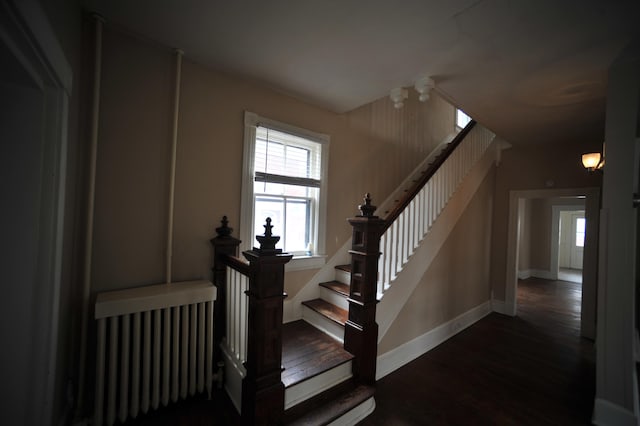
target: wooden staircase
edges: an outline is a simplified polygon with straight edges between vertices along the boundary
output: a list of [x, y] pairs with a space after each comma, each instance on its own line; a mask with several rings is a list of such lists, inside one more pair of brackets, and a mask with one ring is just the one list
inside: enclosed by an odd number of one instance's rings
[[[285, 324], [283, 330], [283, 367], [282, 380], [285, 385], [285, 406], [284, 423], [294, 425], [323, 425], [335, 422], [339, 424], [351, 424], [349, 413], [355, 408], [368, 402], [374, 395], [375, 387], [361, 382], [353, 377], [352, 364], [355, 356], [343, 348], [345, 325], [348, 319], [348, 302], [351, 265], [341, 265], [336, 267], [335, 280], [319, 284], [321, 297], [303, 302], [303, 319]], [[372, 399], [369, 404], [374, 407]]]
[[[293, 256], [274, 248], [279, 238], [271, 234], [270, 218], [266, 220], [265, 235], [257, 237], [261, 247], [241, 253], [246, 260], [237, 257], [239, 241], [232, 236], [225, 217], [212, 242], [215, 248], [214, 263], [214, 282], [218, 290], [214, 339], [225, 365], [225, 388], [241, 414], [243, 424], [264, 424], [347, 425], [354, 424], [373, 412], [377, 357], [378, 327], [376, 320], [376, 305], [425, 236], [461, 180], [491, 142], [491, 138], [482, 136], [480, 145], [468, 143], [459, 151], [452, 153], [474, 126], [474, 121], [432, 159], [432, 164], [409, 184], [403, 196], [394, 205], [379, 209], [388, 213], [384, 219], [374, 215], [376, 209], [368, 193], [358, 215], [348, 220], [353, 229], [349, 265], [336, 266], [333, 280], [319, 284], [319, 298], [302, 301], [302, 319], [282, 324], [284, 292], [284, 266]], [[403, 304], [394, 304], [390, 312]]]

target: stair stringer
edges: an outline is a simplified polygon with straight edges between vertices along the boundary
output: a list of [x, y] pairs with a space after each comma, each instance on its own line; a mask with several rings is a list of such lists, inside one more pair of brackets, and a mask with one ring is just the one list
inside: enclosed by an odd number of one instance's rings
[[[491, 144], [465, 177], [413, 254], [396, 277], [380, 301], [376, 311], [376, 321], [379, 327], [378, 336], [378, 343], [383, 338], [399, 314], [444, 244], [488, 173], [500, 159], [500, 151], [504, 148], [495, 137]], [[411, 261], [414, 257], [421, 260], [416, 262]]]

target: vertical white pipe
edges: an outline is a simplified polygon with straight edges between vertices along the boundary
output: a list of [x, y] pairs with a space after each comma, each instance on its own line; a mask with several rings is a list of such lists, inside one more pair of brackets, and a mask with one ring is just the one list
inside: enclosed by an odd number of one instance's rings
[[171, 284], [172, 278], [172, 258], [173, 236], [174, 207], [175, 189], [176, 162], [177, 158], [178, 126], [181, 74], [181, 70], [183, 51], [175, 49], [176, 58], [175, 87], [172, 132], [171, 157], [169, 189], [168, 217], [167, 228], [166, 267], [166, 282]]
[[90, 143], [88, 179], [89, 183], [87, 201], [87, 215], [84, 252], [82, 296], [82, 310], [80, 344], [80, 350], [78, 364], [78, 387], [76, 413], [76, 419], [81, 417], [84, 404], [86, 367], [87, 345], [87, 337], [89, 322], [90, 297], [91, 285], [91, 271], [95, 198], [95, 188], [97, 161], [97, 153], [99, 118], [101, 72], [102, 50], [102, 34], [104, 19], [100, 16], [94, 14], [95, 24], [95, 41], [93, 86], [90, 129]]

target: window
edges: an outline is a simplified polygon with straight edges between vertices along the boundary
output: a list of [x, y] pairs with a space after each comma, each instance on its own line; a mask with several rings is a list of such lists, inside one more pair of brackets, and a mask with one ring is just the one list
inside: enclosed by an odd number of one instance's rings
[[586, 222], [585, 218], [577, 218], [576, 221], [576, 225], [575, 246], [578, 247], [584, 247], [585, 231], [585, 226]]
[[456, 127], [460, 128], [461, 129], [465, 127], [472, 120], [471, 117], [466, 114], [461, 110], [457, 108], [456, 107], [455, 114], [455, 119]]
[[248, 249], [257, 244], [254, 236], [263, 234], [266, 217], [272, 218], [273, 234], [281, 237], [276, 247], [293, 254], [295, 258], [286, 269], [303, 269], [321, 266], [324, 262], [324, 236], [326, 204], [326, 172], [329, 143], [328, 136], [270, 120], [249, 112], [245, 114], [245, 134], [243, 192], [241, 219], [241, 237], [244, 249]]

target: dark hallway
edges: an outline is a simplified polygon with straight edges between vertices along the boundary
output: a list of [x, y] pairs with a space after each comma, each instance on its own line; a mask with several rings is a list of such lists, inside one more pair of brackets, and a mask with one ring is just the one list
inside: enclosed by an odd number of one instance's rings
[[518, 296], [518, 317], [514, 318], [493, 313], [438, 347], [379, 381], [376, 394], [376, 411], [359, 425], [590, 425], [595, 383], [595, 350], [593, 342], [579, 337], [581, 284], [535, 279], [519, 281]]

